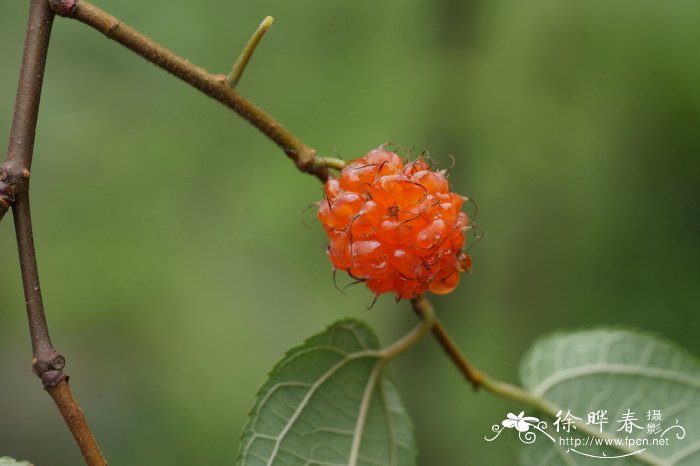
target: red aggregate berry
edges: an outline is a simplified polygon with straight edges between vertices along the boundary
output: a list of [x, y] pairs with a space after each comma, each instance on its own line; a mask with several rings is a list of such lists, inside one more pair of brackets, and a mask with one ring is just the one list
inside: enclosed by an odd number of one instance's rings
[[439, 294], [449, 293], [457, 286], [461, 272], [471, 269], [471, 259], [463, 250], [465, 243], [464, 233], [470, 223], [467, 216], [461, 209], [465, 198], [449, 191], [449, 185], [444, 171], [433, 171], [423, 159], [404, 163], [398, 155], [382, 146], [347, 164], [338, 178], [330, 178], [324, 185], [325, 199], [319, 203], [318, 217], [330, 240], [328, 255], [335, 269], [348, 272], [353, 278], [364, 281], [374, 294], [393, 293], [400, 299], [411, 299], [427, 291]]

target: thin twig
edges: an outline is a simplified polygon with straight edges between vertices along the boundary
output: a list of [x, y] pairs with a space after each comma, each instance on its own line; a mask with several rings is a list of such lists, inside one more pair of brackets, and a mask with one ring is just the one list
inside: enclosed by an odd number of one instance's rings
[[50, 394], [70, 430], [88, 466], [103, 466], [107, 464], [93, 435], [82, 411], [73, 396], [67, 382], [68, 376], [64, 373], [65, 359], [52, 345], [44, 310], [33, 239], [29, 202], [29, 194], [27, 190], [22, 190], [17, 193], [17, 198], [13, 206], [13, 214], [19, 253], [21, 271], [33, 350], [33, 370], [42, 381], [44, 387]]
[[[484, 385], [484, 375], [471, 364], [461, 352], [440, 321], [435, 317], [432, 329], [432, 333], [450, 359], [451, 359], [458, 369], [472, 386], [476, 390]], [[418, 302], [414, 300], [411, 301], [414, 312], [424, 319], [426, 314], [425, 308], [430, 305], [426, 298]]]
[[109, 38], [121, 44], [155, 65], [168, 72], [233, 110], [240, 116], [257, 128], [280, 147], [295, 164], [300, 171], [314, 175], [324, 182], [328, 176], [328, 168], [316, 162], [316, 151], [308, 146], [270, 116], [234, 90], [227, 84], [225, 75], [212, 73], [187, 61], [121, 21], [86, 1], [70, 0], [50, 0], [56, 14], [75, 19], [97, 30]]
[[267, 16], [261, 23], [251, 37], [237, 59], [233, 66], [231, 71], [227, 77], [227, 83], [232, 88], [236, 87], [246, 67], [256, 48], [266, 32], [271, 26], [273, 22], [273, 18], [271, 16]]
[[[421, 300], [411, 300], [412, 306], [415, 313], [424, 320], [429, 319], [433, 321], [432, 328], [432, 333], [447, 355], [475, 390], [482, 388], [495, 395], [517, 401], [547, 412], [552, 409], [547, 403], [519, 387], [493, 379], [474, 367], [467, 359], [434, 313], [430, 304], [424, 296]], [[429, 307], [430, 311], [426, 312]]]
[[53, 399], [73, 434], [88, 466], [102, 466], [106, 463], [82, 413], [72, 395], [64, 372], [65, 358], [53, 347], [48, 329], [41, 291], [33, 237], [29, 197], [29, 182], [42, 87], [54, 13], [46, 0], [31, 0], [22, 62], [6, 160], [0, 167], [0, 219], [12, 205], [14, 223], [33, 354], [33, 369]]
[[14, 223], [18, 249], [21, 273], [33, 352], [33, 370], [41, 379], [45, 387], [54, 386], [66, 376], [62, 373], [65, 363], [63, 356], [56, 351], [52, 344], [48, 329], [40, 286], [33, 236], [28, 191], [24, 189], [17, 192], [17, 197], [13, 207]]
[[92, 433], [87, 424], [83, 411], [73, 397], [68, 382], [67, 377], [56, 385], [47, 389], [60, 411], [75, 440], [79, 447], [87, 465], [98, 465], [102, 466], [107, 464]]

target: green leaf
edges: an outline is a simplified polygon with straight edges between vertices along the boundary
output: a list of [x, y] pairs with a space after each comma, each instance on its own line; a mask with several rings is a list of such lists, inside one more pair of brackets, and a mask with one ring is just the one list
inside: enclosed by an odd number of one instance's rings
[[379, 343], [375, 335], [364, 323], [353, 320], [344, 320], [336, 323], [323, 332], [312, 337], [303, 344], [290, 350], [273, 369], [267, 382], [263, 385], [244, 431], [237, 465], [244, 466], [410, 466], [415, 464], [416, 451], [412, 425], [394, 385], [385, 373], [384, 364], [378, 353]]
[[0, 466], [34, 466], [30, 463], [25, 461], [17, 461], [9, 457], [5, 456], [4, 457], [0, 457]]
[[[523, 465], [551, 465], [598, 466], [608, 464], [617, 466], [662, 465], [690, 466], [700, 464], [700, 362], [673, 344], [655, 336], [626, 330], [600, 329], [550, 336], [538, 342], [524, 358], [521, 364], [521, 378], [525, 388], [548, 405], [547, 428], [543, 429], [556, 440], [552, 441], [535, 429], [530, 430], [539, 437], [531, 444], [524, 444], [520, 451]], [[565, 423], [560, 422], [558, 432], [553, 424], [560, 409], [562, 421], [568, 412], [582, 419], [567, 433], [563, 428]], [[588, 413], [607, 409], [607, 424], [589, 424]], [[606, 447], [604, 438], [613, 443], [627, 440], [642, 444]], [[649, 424], [660, 424], [661, 430], [655, 433], [648, 431]], [[637, 419], [631, 422], [640, 428], [625, 423], [625, 417]], [[660, 411], [661, 421], [654, 419], [654, 411]], [[580, 445], [571, 444], [580, 438]]]

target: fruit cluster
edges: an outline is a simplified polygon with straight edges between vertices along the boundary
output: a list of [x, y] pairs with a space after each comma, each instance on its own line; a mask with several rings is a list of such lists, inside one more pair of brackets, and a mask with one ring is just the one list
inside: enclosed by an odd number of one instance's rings
[[328, 254], [335, 269], [347, 271], [353, 278], [365, 281], [369, 289], [377, 294], [392, 292], [400, 299], [411, 299], [427, 291], [439, 294], [449, 293], [457, 286], [461, 271], [469, 270], [471, 263], [469, 256], [462, 251], [465, 241], [464, 232], [468, 226], [468, 216], [460, 210], [465, 198], [450, 191], [444, 171], [433, 171], [422, 158], [405, 164], [397, 154], [381, 147], [371, 151], [363, 157], [348, 163], [338, 178], [330, 178], [324, 185], [325, 199], [319, 203], [318, 217], [330, 239]]

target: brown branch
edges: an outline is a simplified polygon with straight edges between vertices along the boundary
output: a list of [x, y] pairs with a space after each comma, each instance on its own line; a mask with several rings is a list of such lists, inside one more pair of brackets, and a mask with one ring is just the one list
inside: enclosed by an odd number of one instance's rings
[[15, 200], [15, 191], [28, 183], [28, 176], [31, 166], [45, 65], [54, 14], [42, 0], [31, 0], [24, 49], [9, 141], [6, 160], [0, 167], [0, 220]]
[[42, 381], [43, 386], [50, 394], [75, 439], [88, 466], [103, 466], [107, 464], [81, 410], [74, 399], [67, 382], [68, 377], [63, 371], [66, 359], [53, 347], [48, 329], [40, 286], [31, 221], [28, 189], [22, 189], [16, 193], [16, 199], [13, 205], [13, 214], [19, 254], [21, 272], [33, 351], [33, 371]]
[[[485, 376], [471, 364], [461, 352], [454, 341], [447, 332], [445, 328], [436, 317], [433, 324], [432, 333], [447, 355], [451, 359], [458, 369], [472, 386], [476, 391], [483, 385]], [[429, 313], [427, 309], [433, 307], [424, 296], [422, 299], [414, 299], [411, 301], [414, 312], [422, 318]]]
[[89, 428], [83, 412], [78, 404], [73, 397], [66, 377], [56, 385], [47, 389], [60, 411], [75, 440], [79, 447], [87, 465], [107, 465], [107, 464], [91, 431]]
[[[34, 358], [34, 370], [42, 379], [46, 371], [60, 371], [64, 364], [62, 357], [54, 350], [49, 335], [42, 300], [34, 251], [28, 194], [29, 180], [44, 72], [53, 19], [53, 13], [43, 0], [31, 0], [24, 50], [6, 160], [0, 168], [0, 179], [3, 185], [2, 190], [9, 201], [4, 203], [13, 206], [15, 227]], [[51, 377], [59, 377], [53, 382], [58, 383], [62, 375], [52, 374]], [[50, 385], [52, 380], [43, 380], [45, 385]]]
[[121, 21], [88, 2], [80, 0], [49, 0], [56, 14], [75, 19], [97, 30], [109, 38], [121, 44], [160, 68], [175, 76], [231, 109], [258, 129], [271, 140], [276, 143], [295, 164], [300, 171], [314, 175], [323, 181], [328, 177], [328, 167], [323, 164], [321, 160], [317, 160], [315, 150], [307, 146], [299, 139], [270, 116], [243, 97], [229, 86], [226, 75], [212, 73], [187, 61]]
[[54, 14], [46, 0], [31, 0], [22, 62], [6, 160], [0, 167], [0, 219], [12, 205], [15, 231], [33, 354], [33, 369], [53, 399], [73, 434], [89, 466], [106, 465], [83, 414], [72, 396], [64, 373], [65, 359], [53, 346], [49, 334], [41, 292], [33, 237], [29, 198], [29, 181], [44, 73]]
[[55, 385], [65, 377], [62, 371], [65, 364], [64, 358], [55, 349], [52, 344], [48, 329], [40, 286], [33, 236], [28, 191], [24, 189], [16, 193], [17, 197], [13, 207], [13, 213], [23, 287], [29, 323], [29, 327], [33, 353], [33, 370], [41, 379], [44, 386], [49, 387]]

